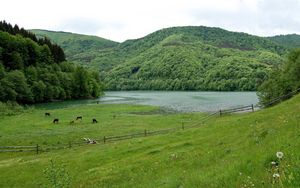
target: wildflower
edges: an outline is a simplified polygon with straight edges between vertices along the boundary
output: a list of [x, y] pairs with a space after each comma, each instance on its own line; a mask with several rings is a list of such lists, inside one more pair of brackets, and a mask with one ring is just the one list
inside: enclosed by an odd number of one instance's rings
[[276, 154], [277, 158], [281, 159], [284, 155], [283, 152], [277, 152]]
[[278, 162], [274, 161], [271, 162], [272, 167], [274, 167], [278, 168], [279, 164]]
[[279, 178], [281, 176], [277, 173], [274, 173], [273, 176], [273, 178]]

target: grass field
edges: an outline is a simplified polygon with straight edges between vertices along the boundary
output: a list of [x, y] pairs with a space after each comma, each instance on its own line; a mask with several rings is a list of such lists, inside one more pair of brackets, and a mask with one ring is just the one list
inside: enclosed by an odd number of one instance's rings
[[[252, 113], [231, 115], [213, 118], [197, 128], [183, 130], [167, 134], [140, 138], [105, 144], [89, 145], [68, 149], [45, 152], [38, 155], [34, 153], [0, 153], [0, 187], [51, 187], [55, 184], [59, 187], [59, 182], [67, 184], [69, 181], [71, 187], [232, 187], [300, 187], [300, 95], [292, 99], [274, 107]], [[71, 141], [80, 141], [82, 137], [99, 138], [110, 135], [116, 135], [145, 130], [154, 130], [181, 126], [182, 121], [190, 123], [199, 121], [204, 115], [199, 113], [185, 114], [167, 114], [155, 107], [122, 105], [87, 105], [79, 107], [51, 110], [51, 117], [44, 117], [45, 110], [31, 110], [18, 115], [1, 117], [0, 124], [0, 145], [33, 145], [38, 143], [44, 146], [54, 145]], [[77, 116], [83, 116], [82, 122], [78, 121], [73, 125], [68, 124]], [[55, 116], [61, 120], [58, 125], [53, 125], [52, 121]], [[280, 160], [275, 156], [278, 151], [283, 152], [284, 156]], [[96, 118], [100, 123], [92, 124], [92, 118]], [[56, 166], [51, 167], [51, 160]], [[270, 163], [276, 161], [276, 166]]]

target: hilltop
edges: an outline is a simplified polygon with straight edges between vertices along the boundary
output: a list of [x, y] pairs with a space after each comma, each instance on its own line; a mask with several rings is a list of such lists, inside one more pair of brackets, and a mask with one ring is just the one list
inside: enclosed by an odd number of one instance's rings
[[[99, 43], [100, 51], [94, 49], [83, 51], [75, 56], [76, 61], [81, 59], [86, 65], [96, 67], [101, 71], [108, 90], [212, 90], [229, 91], [256, 90], [257, 86], [264, 80], [267, 74], [272, 68], [277, 66], [284, 61], [284, 56], [289, 49], [285, 46], [266, 38], [250, 35], [245, 33], [231, 32], [223, 29], [200, 26], [189, 26], [185, 27], [176, 27], [163, 29], [150, 34], [142, 38], [133, 40], [128, 40], [122, 43], [116, 43], [112, 42], [109, 47]], [[72, 47], [72, 43], [65, 42], [62, 46], [70, 59], [74, 59], [75, 55], [68, 55], [67, 50]], [[72, 34], [68, 34], [71, 38], [76, 36]], [[56, 37], [52, 40], [56, 40], [60, 37]], [[46, 34], [50, 38], [54, 37]]]

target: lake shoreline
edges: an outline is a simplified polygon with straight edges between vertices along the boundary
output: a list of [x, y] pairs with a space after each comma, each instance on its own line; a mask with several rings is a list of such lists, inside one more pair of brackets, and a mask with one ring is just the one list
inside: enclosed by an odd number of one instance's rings
[[42, 104], [34, 105], [35, 107], [40, 108], [52, 109], [59, 108], [70, 107], [85, 104], [123, 104], [144, 105], [157, 106], [163, 109], [174, 112], [178, 113], [201, 112], [211, 112], [216, 111], [221, 109], [225, 109], [243, 106], [253, 104], [254, 105], [258, 103], [258, 98], [255, 92], [215, 92], [206, 91], [202, 92], [196, 91], [108, 91], [104, 95], [97, 99], [80, 100], [76, 100], [60, 102], [54, 102]]

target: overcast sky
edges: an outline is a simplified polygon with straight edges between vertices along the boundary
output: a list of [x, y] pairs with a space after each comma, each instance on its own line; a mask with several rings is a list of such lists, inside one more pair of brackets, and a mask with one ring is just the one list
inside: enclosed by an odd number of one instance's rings
[[219, 27], [233, 31], [238, 31], [263, 36], [268, 36], [280, 34], [296, 33], [300, 34], [300, 0], [1, 0], [0, 13], [0, 19], [18, 25], [27, 29], [43, 29], [61, 31], [66, 31], [85, 34], [95, 35], [120, 42], [129, 39], [139, 38], [157, 30], [168, 27], [193, 25], [197, 26], [201, 25]]

